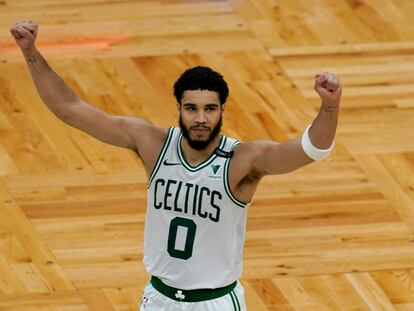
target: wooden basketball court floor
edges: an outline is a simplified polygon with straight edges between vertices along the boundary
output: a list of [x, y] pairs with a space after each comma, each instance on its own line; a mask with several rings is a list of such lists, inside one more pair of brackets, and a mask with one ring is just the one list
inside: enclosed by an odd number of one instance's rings
[[313, 73], [329, 70], [341, 77], [344, 89], [335, 149], [331, 157], [289, 174], [264, 178], [249, 212], [242, 281], [249, 311], [328, 310], [414, 310], [414, 0], [161, 0], [157, 1], [107, 0], [1, 0], [0, 9], [0, 310], [106, 311], [137, 310], [142, 290], [148, 278], [142, 264], [143, 231], [146, 200], [146, 177], [139, 161], [130, 151], [104, 144], [62, 123], [41, 103], [22, 56], [8, 32], [9, 27], [18, 20], [32, 19], [40, 24], [38, 47], [50, 64], [81, 97], [112, 114], [140, 116], [164, 127], [178, 124], [172, 85], [180, 73], [190, 66], [207, 65], [221, 72], [230, 85], [230, 98], [225, 116], [224, 133], [242, 140], [271, 139], [282, 141], [298, 136], [317, 114], [320, 101], [313, 89]]

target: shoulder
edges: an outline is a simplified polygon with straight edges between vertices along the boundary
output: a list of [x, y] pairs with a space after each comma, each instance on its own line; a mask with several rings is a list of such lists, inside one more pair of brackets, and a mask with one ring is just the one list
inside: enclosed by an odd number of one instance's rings
[[260, 141], [256, 140], [256, 141], [243, 142], [238, 144], [234, 147], [233, 154], [231, 161], [231, 168], [232, 174], [236, 181], [239, 181], [243, 179], [248, 176], [254, 176], [259, 178], [265, 175], [265, 172], [260, 170], [260, 166], [257, 165], [257, 163], [263, 154], [265, 154], [269, 146], [277, 143], [269, 141]]
[[264, 168], [263, 162], [268, 160], [268, 154], [272, 154], [274, 155], [278, 153], [278, 149], [280, 149], [281, 144], [277, 142], [273, 141], [265, 140], [256, 140], [238, 144], [234, 151], [233, 167], [239, 168], [240, 166], [243, 170], [243, 177], [249, 175], [258, 177], [262, 177], [268, 173]]
[[241, 157], [247, 160], [251, 160], [253, 161], [259, 157], [269, 149], [274, 147], [278, 145], [279, 143], [273, 141], [263, 140], [254, 140], [256, 141], [251, 141], [238, 144], [235, 148], [234, 152], [234, 156], [237, 157]]
[[169, 128], [164, 128], [154, 125], [148, 121], [144, 121], [139, 119], [135, 120], [131, 119], [133, 120], [128, 120], [126, 125], [129, 133], [137, 143], [137, 145], [141, 145], [147, 142], [151, 142], [151, 144], [162, 144], [165, 140], [167, 136]]
[[156, 158], [163, 145], [167, 138], [168, 134], [170, 128], [164, 128], [156, 126], [151, 123], [147, 121], [137, 120], [128, 120], [127, 125], [126, 124], [128, 133], [134, 141], [136, 146], [135, 150], [144, 162], [153, 162], [153, 159]]

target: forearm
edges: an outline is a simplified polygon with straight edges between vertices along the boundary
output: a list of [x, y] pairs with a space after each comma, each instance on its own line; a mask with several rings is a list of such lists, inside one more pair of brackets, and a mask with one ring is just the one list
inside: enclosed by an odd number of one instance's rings
[[328, 107], [322, 103], [319, 113], [315, 120], [313, 122], [311, 127], [309, 131], [310, 140], [314, 146], [320, 149], [326, 149], [330, 147], [334, 139], [338, 122], [339, 109], [339, 105], [336, 107]]
[[63, 117], [69, 105], [77, 101], [78, 97], [55, 72], [51, 68], [34, 45], [30, 50], [26, 50], [22, 49], [23, 56], [24, 56], [27, 63], [36, 87], [41, 98], [50, 110], [59, 117]]

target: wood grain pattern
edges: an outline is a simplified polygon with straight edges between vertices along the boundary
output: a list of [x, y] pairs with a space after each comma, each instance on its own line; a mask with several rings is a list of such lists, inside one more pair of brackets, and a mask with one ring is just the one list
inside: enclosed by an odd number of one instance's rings
[[298, 136], [317, 114], [320, 101], [313, 89], [313, 74], [328, 70], [340, 75], [344, 88], [335, 150], [330, 158], [285, 175], [267, 177], [259, 187], [249, 215], [242, 282], [245, 288], [248, 309], [256, 311], [359, 310], [414, 310], [414, 2], [410, 0], [165, 0], [154, 1], [113, 0], [0, 0], [0, 310], [32, 311], [137, 310], [143, 288], [149, 277], [142, 266], [143, 232], [146, 201], [146, 176], [141, 164], [132, 152], [102, 143], [62, 123], [41, 103], [20, 52], [8, 32], [9, 27], [20, 19], [32, 19], [40, 24], [38, 46], [50, 64], [83, 99], [115, 115], [137, 115], [161, 126], [175, 125], [178, 119], [171, 87], [180, 73], [190, 66], [207, 65], [221, 72], [230, 86], [230, 95], [223, 129], [225, 134], [242, 140], [269, 139], [284, 141]]

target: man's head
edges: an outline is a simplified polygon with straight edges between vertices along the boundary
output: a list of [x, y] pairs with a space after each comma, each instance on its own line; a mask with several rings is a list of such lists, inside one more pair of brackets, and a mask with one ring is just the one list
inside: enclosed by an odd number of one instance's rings
[[174, 85], [174, 94], [179, 104], [181, 101], [184, 91], [189, 90], [205, 90], [214, 91], [218, 93], [221, 105], [225, 104], [229, 93], [229, 90], [227, 84], [220, 73], [217, 72], [208, 67], [201, 66], [197, 66], [186, 70], [179, 78]]
[[229, 92], [227, 85], [221, 74], [218, 73], [207, 67], [198, 66], [187, 70], [181, 75], [174, 85], [174, 94], [177, 100], [177, 107], [180, 113], [179, 123], [184, 136], [187, 140], [191, 148], [198, 150], [203, 150], [217, 137], [220, 132], [222, 123], [222, 115]]

